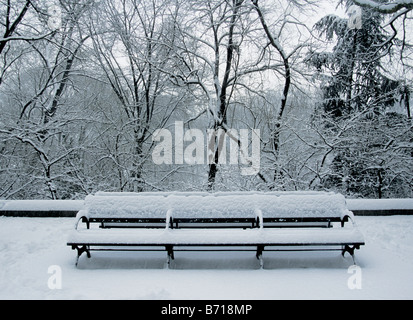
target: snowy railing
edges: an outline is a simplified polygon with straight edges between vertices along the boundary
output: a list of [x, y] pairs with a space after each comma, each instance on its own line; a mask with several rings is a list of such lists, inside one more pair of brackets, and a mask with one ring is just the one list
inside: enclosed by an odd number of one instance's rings
[[75, 217], [78, 211], [80, 211], [85, 201], [81, 200], [0, 200], [0, 216], [17, 217]]
[[[75, 217], [78, 212], [83, 208], [84, 200], [0, 200], [0, 216], [17, 217]], [[347, 208], [357, 216], [413, 215], [413, 199], [347, 199]]]

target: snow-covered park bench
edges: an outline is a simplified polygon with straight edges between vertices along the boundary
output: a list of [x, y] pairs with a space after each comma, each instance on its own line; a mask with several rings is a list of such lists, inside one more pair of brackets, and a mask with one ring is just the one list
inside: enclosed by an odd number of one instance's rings
[[251, 192], [195, 193], [174, 192], [168, 193], [99, 193], [86, 197], [83, 209], [77, 213], [75, 228], [69, 237], [67, 244], [77, 251], [76, 266], [82, 253], [86, 253], [90, 259], [92, 251], [118, 250], [133, 251], [167, 251], [167, 267], [174, 258], [174, 251], [254, 251], [262, 268], [263, 262], [262, 255], [264, 251], [340, 250], [342, 254], [349, 253], [354, 258], [354, 251], [364, 244], [363, 236], [355, 224], [353, 213], [347, 209], [345, 199], [342, 195], [322, 192], [273, 192], [265, 193]]

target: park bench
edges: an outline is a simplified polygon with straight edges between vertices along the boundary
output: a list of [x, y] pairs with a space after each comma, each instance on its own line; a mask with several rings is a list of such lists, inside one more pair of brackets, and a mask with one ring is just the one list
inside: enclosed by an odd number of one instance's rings
[[354, 258], [354, 251], [364, 244], [363, 236], [355, 224], [353, 213], [347, 209], [344, 197], [339, 194], [323, 192], [238, 192], [204, 193], [200, 192], [188, 193], [183, 192], [137, 193], [109, 193], [99, 192], [94, 195], [87, 196], [83, 207], [76, 216], [75, 230], [70, 234], [67, 244], [77, 251], [76, 266], [80, 256], [84, 253], [91, 258], [91, 251], [165, 251], [167, 255], [167, 267], [177, 251], [253, 251], [263, 267], [263, 251], [326, 251], [339, 250], [342, 254], [349, 253]]

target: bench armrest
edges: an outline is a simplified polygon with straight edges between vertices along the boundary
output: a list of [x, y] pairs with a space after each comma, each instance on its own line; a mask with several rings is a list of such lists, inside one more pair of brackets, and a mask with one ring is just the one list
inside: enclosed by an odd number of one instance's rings
[[89, 216], [87, 211], [85, 210], [81, 210], [77, 213], [75, 223], [75, 228], [77, 231], [79, 223], [79, 222], [83, 222], [86, 223], [87, 227], [88, 230], [90, 226], [89, 220]]

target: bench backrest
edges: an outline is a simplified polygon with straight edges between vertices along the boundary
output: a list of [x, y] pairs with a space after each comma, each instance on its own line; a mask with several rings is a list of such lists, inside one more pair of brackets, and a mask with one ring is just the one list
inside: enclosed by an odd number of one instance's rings
[[116, 219], [114, 218], [131, 219], [149, 218], [156, 219], [200, 219], [204, 218], [213, 219], [235, 219], [242, 218], [263, 220], [274, 218], [321, 218], [342, 220], [348, 217], [352, 218], [352, 212], [347, 209], [345, 198], [341, 194], [322, 192], [232, 192], [208, 193], [199, 192], [189, 193], [181, 192], [139, 193], [108, 193], [101, 192], [86, 197], [82, 214], [89, 219], [94, 218]]

